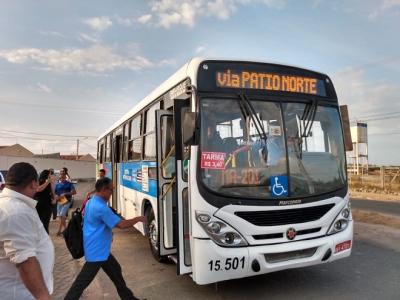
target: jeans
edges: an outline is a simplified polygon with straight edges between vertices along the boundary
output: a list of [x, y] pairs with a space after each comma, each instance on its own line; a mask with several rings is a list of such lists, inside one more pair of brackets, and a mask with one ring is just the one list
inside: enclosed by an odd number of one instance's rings
[[127, 287], [124, 279], [123, 279], [121, 266], [111, 253], [106, 261], [92, 262], [86, 262], [82, 269], [64, 298], [66, 300], [75, 300], [79, 299], [84, 290], [85, 290], [94, 278], [100, 269], [101, 267], [114, 284], [121, 299], [133, 300], [137, 299], [133, 294], [131, 290]]

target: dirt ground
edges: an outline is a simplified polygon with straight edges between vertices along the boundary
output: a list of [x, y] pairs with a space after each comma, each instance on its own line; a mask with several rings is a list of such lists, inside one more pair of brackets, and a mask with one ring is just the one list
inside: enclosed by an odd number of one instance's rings
[[384, 214], [371, 211], [366, 211], [362, 210], [352, 209], [353, 219], [357, 222], [389, 226], [393, 228], [400, 229], [400, 218]]
[[400, 195], [394, 194], [377, 193], [367, 192], [362, 192], [350, 190], [350, 197], [352, 198], [365, 199], [370, 200], [385, 201], [400, 202]]

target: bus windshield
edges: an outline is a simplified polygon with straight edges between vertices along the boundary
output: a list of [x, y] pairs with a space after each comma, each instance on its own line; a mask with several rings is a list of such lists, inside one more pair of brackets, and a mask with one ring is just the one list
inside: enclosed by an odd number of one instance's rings
[[320, 105], [317, 101], [305, 103], [284, 101], [279, 102], [240, 97], [228, 99], [206, 98], [201, 100], [200, 170], [202, 183], [212, 191], [222, 195], [258, 199], [306, 197], [334, 191], [344, 187], [346, 182], [345, 157], [340, 118], [338, 107]]

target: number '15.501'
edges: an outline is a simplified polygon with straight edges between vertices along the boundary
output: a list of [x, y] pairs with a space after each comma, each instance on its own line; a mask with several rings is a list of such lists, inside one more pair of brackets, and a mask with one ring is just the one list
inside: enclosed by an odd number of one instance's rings
[[235, 270], [239, 268], [243, 269], [245, 264], [245, 257], [240, 258], [236, 257], [232, 258], [226, 258], [225, 262], [224, 262], [220, 260], [210, 260], [208, 264], [210, 267], [210, 271], [231, 270]]

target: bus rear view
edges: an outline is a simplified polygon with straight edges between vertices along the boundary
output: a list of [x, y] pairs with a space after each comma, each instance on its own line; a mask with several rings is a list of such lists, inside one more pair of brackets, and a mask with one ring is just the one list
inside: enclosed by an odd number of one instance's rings
[[195, 281], [201, 284], [328, 262], [351, 255], [353, 228], [347, 186], [345, 151], [338, 101], [331, 80], [325, 75], [297, 68], [276, 65], [209, 61], [199, 65], [197, 89], [199, 128], [196, 143], [191, 152], [192, 167], [197, 169], [191, 175], [192, 188], [190, 201], [193, 221], [191, 231], [193, 275]]

